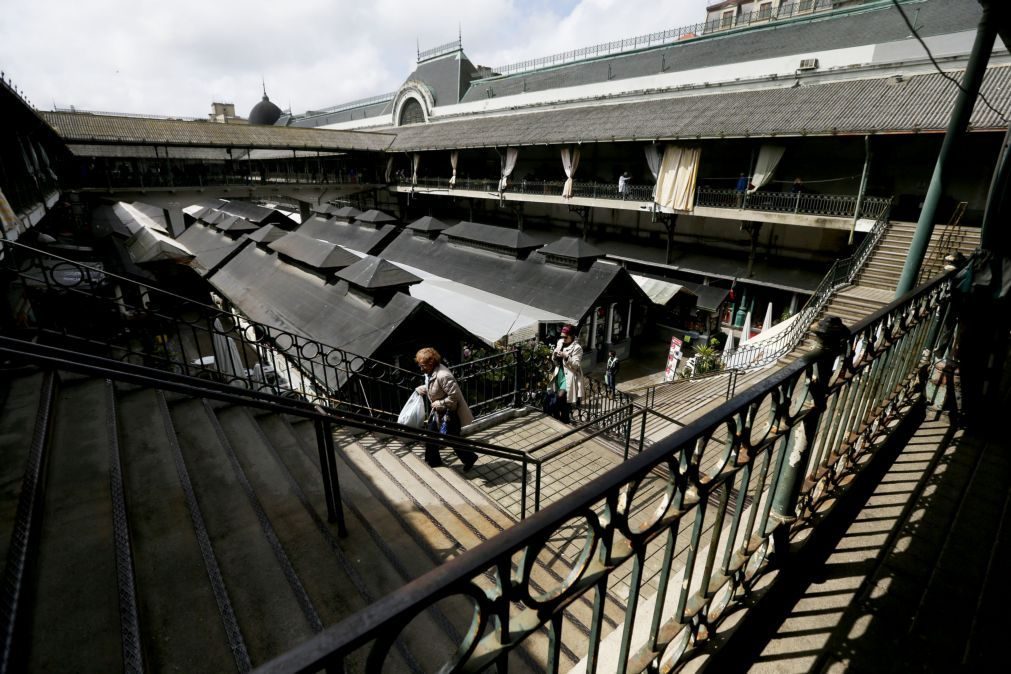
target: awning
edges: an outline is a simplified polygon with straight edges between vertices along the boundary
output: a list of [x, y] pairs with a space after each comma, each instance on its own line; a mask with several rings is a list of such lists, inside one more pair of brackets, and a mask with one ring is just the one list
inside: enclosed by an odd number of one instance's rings
[[666, 281], [638, 275], [631, 274], [632, 278], [636, 283], [650, 298], [654, 303], [662, 306], [667, 304], [678, 292], [682, 291], [683, 286]]
[[411, 296], [426, 302], [445, 315], [488, 343], [492, 344], [521, 332], [525, 339], [533, 331], [536, 337], [536, 330], [540, 323], [575, 323], [575, 319], [557, 314], [496, 295], [449, 279], [443, 278], [404, 264], [396, 265], [420, 277], [423, 281], [410, 287]]

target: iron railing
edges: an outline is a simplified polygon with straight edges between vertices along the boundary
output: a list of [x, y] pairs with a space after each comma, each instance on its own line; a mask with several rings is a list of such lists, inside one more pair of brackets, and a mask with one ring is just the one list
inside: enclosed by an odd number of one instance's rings
[[[836, 195], [801, 193], [785, 193], [758, 191], [750, 193], [727, 189], [698, 187], [694, 206], [733, 209], [748, 209], [765, 211], [852, 218], [857, 211], [858, 201], [857, 195]], [[505, 190], [500, 193], [498, 179], [474, 179], [458, 178], [451, 187], [448, 178], [419, 178], [414, 186], [432, 189], [481, 191], [495, 194], [506, 193], [529, 195], [561, 197], [564, 181], [544, 181], [510, 180]], [[627, 184], [624, 194], [619, 192], [616, 183], [574, 181], [572, 197], [654, 203], [654, 184]], [[878, 219], [889, 210], [891, 199], [865, 196], [860, 205], [860, 217]], [[401, 181], [400, 186], [411, 186], [411, 181]]]
[[446, 43], [432, 48], [417, 52], [417, 63], [433, 58], [458, 51], [462, 49], [462, 41], [459, 39]]
[[[891, 199], [866, 196], [861, 201], [857, 195], [841, 195], [763, 191], [745, 192], [729, 189], [719, 189], [699, 186], [696, 191], [695, 207], [706, 207], [764, 211], [851, 218], [856, 216], [876, 220], [889, 210]], [[857, 216], [858, 205], [860, 210]]]
[[810, 329], [815, 319], [827, 304], [838, 287], [851, 283], [863, 266], [887, 229], [888, 215], [886, 210], [850, 257], [836, 260], [806, 303], [795, 316], [791, 325], [774, 337], [751, 343], [724, 352], [721, 360], [724, 368], [743, 370], [766, 366], [774, 362], [797, 346]]
[[[321, 167], [316, 170], [306, 169], [279, 171], [260, 171], [253, 163], [261, 160], [236, 159], [234, 163], [240, 165], [243, 170], [226, 170], [223, 165], [183, 166], [181, 172], [165, 171], [143, 171], [97, 170], [76, 178], [74, 184], [81, 188], [114, 189], [129, 188], [152, 189], [157, 188], [196, 189], [213, 186], [255, 187], [265, 185], [375, 184], [375, 175], [352, 175], [331, 165], [322, 157]], [[169, 161], [166, 157], [156, 158], [150, 157], [143, 160], [148, 162]], [[305, 162], [315, 162], [314, 157], [298, 157], [294, 161]], [[172, 157], [173, 162], [179, 158]]]
[[[608, 671], [671, 671], [714, 634], [725, 615], [791, 550], [791, 534], [815, 523], [814, 514], [839, 497], [901, 419], [922, 403], [927, 372], [946, 349], [951, 332], [940, 330], [950, 310], [951, 274], [902, 297], [850, 329], [830, 323], [821, 334], [821, 347], [777, 372], [699, 419], [496, 537], [446, 563], [260, 668], [261, 672], [304, 672], [351, 667], [369, 672], [382, 672], [402, 632], [425, 621], [425, 609], [450, 598], [465, 600], [472, 609], [471, 627], [447, 661], [426, 663], [427, 671], [479, 671], [492, 666], [508, 670], [510, 653], [522, 644], [547, 672], [560, 672], [564, 652], [575, 652], [588, 672], [597, 672], [603, 653], [612, 657]], [[571, 538], [572, 526], [585, 534], [581, 550], [567, 559], [571, 572], [554, 586], [535, 592], [531, 586], [534, 562], [556, 536]], [[589, 598], [593, 606], [588, 635], [565, 625], [564, 610], [575, 601]], [[624, 619], [609, 633], [604, 617], [614, 602], [608, 590], [620, 578]], [[642, 488], [660, 474], [664, 487], [656, 491]], [[545, 639], [524, 642], [539, 630]]]
[[771, 21], [787, 19], [833, 8], [834, 0], [797, 0], [782, 3], [775, 9], [759, 10], [740, 14], [727, 21], [722, 17], [671, 29], [603, 43], [494, 68], [495, 76], [508, 75], [555, 66], [672, 43], [687, 39], [697, 38], [710, 33], [751, 26], [765, 24]]
[[[22, 331], [44, 342], [180, 374], [218, 381], [238, 387], [340, 407], [394, 420], [414, 389], [424, 382], [421, 374], [316, 341], [298, 333], [250, 320], [239, 314], [114, 274], [97, 263], [86, 264], [13, 242], [2, 242], [8, 253], [0, 264], [31, 304], [20, 315]], [[517, 402], [518, 360], [515, 354], [503, 353], [459, 366], [458, 380], [465, 398], [474, 401], [478, 414], [488, 414]]]

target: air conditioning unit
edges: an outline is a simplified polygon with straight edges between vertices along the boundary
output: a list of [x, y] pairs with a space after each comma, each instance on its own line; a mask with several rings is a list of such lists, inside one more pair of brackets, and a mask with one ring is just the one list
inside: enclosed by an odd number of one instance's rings
[[798, 70], [813, 70], [818, 68], [818, 58], [812, 58], [810, 59], [802, 59], [799, 66]]

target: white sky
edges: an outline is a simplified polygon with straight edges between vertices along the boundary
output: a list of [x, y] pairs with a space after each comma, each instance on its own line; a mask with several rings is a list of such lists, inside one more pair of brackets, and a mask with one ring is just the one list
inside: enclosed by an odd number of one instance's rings
[[40, 110], [73, 105], [80, 109], [202, 117], [209, 113], [211, 101], [235, 102], [237, 114], [245, 116], [261, 96], [260, 77], [264, 77], [270, 100], [297, 113], [396, 90], [414, 68], [417, 41], [422, 50], [454, 40], [461, 24], [465, 52], [478, 65], [499, 66], [592, 44], [704, 21], [706, 0], [438, 0], [423, 2], [407, 0], [276, 0], [272, 2], [214, 0], [6, 0], [0, 28], [0, 67]]

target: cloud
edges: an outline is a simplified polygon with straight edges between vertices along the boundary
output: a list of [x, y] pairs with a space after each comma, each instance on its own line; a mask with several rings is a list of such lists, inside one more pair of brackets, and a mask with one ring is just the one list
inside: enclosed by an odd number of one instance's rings
[[532, 0], [445, 0], [438, 4], [391, 0], [364, 3], [347, 0], [301, 0], [297, 3], [220, 0], [87, 0], [37, 0], [12, 4], [0, 29], [0, 64], [39, 109], [71, 105], [84, 109], [204, 117], [214, 100], [232, 101], [244, 116], [259, 99], [261, 76], [273, 101], [301, 112], [397, 89], [413, 68], [418, 43], [423, 49], [454, 40], [461, 26], [467, 55], [478, 64], [495, 66], [703, 20], [704, 0], [557, 0], [543, 3]]

